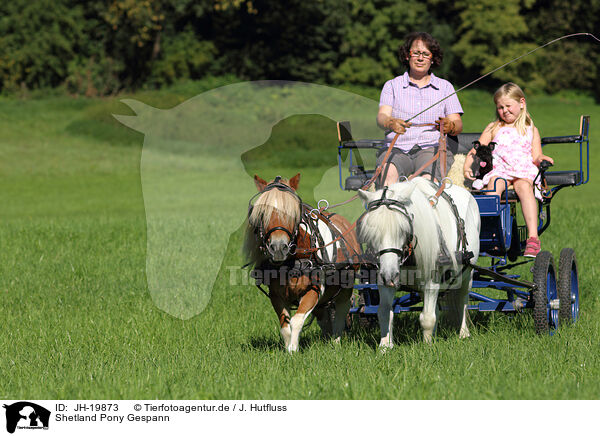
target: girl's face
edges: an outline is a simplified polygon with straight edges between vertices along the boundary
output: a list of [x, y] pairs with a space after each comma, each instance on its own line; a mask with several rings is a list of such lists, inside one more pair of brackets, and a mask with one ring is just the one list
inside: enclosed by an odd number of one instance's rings
[[525, 107], [525, 99], [515, 100], [511, 98], [507, 97], [501, 97], [496, 104], [498, 116], [499, 116], [501, 120], [508, 124], [514, 123], [520, 113]]

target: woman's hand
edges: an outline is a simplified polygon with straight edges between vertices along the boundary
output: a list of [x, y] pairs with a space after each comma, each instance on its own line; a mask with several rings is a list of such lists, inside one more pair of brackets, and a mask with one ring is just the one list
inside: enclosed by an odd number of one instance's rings
[[391, 118], [391, 116], [386, 124], [386, 128], [400, 134], [405, 134], [407, 127], [408, 129], [411, 125], [412, 124], [401, 119], [395, 118]]
[[465, 178], [472, 181], [476, 179], [475, 178], [473, 175], [472, 169], [470, 168], [466, 168], [468, 169], [464, 169], [463, 173]]
[[435, 121], [437, 131], [438, 129], [439, 131], [443, 123], [443, 131], [440, 132], [443, 134], [454, 134], [455, 128], [455, 123], [450, 118], [446, 117], [439, 119]]

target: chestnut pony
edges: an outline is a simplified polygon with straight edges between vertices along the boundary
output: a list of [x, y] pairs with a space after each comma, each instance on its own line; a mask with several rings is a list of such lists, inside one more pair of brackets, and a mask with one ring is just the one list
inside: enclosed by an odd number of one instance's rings
[[[256, 175], [254, 179], [259, 192], [251, 200], [248, 215], [248, 222], [245, 235], [244, 252], [250, 265], [254, 266], [253, 277], [257, 279], [257, 285], [263, 284], [269, 287], [268, 296], [279, 320], [281, 335], [288, 353], [298, 351], [300, 333], [309, 314], [314, 314], [323, 333], [334, 338], [338, 342], [345, 326], [346, 317], [349, 311], [355, 273], [359, 266], [360, 247], [354, 230], [348, 221], [340, 215], [321, 213], [304, 204], [296, 192], [299, 183], [300, 173], [288, 180], [279, 177], [268, 183]], [[297, 307], [295, 314], [290, 316], [293, 307]]]

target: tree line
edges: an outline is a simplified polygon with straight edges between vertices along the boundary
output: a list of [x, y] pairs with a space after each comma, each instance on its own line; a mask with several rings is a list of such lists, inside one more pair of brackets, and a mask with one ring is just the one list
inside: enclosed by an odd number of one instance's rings
[[[600, 0], [362, 0], [87, 0], [15, 0], [0, 3], [0, 91], [6, 94], [34, 89], [63, 88], [69, 93], [91, 96], [112, 95], [124, 90], [159, 87], [182, 80], [232, 74], [243, 80], [275, 79], [304, 81], [335, 85], [347, 83], [379, 87], [387, 80], [404, 71], [397, 54], [404, 37], [410, 31], [427, 31], [437, 38], [444, 50], [444, 62], [437, 73], [459, 86], [546, 42], [569, 33], [586, 32], [600, 35]], [[541, 50], [495, 73], [483, 86], [494, 86], [503, 81], [513, 80], [531, 92], [554, 93], [563, 89], [582, 90], [600, 99], [600, 85], [597, 81], [600, 45], [590, 38], [578, 37], [561, 41]]]

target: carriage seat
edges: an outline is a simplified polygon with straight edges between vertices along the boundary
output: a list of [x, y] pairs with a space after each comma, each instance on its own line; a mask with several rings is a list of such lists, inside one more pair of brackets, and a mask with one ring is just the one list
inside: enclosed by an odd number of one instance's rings
[[[338, 122], [338, 139], [341, 147], [353, 149], [361, 149], [366, 148], [379, 149], [388, 145], [388, 141], [382, 140], [353, 140], [349, 121]], [[545, 171], [546, 183], [550, 186], [575, 186], [581, 184], [583, 175], [581, 171], [574, 170], [570, 171]], [[456, 136], [447, 135], [447, 149], [453, 154], [466, 154], [473, 148], [473, 142], [479, 139], [481, 133], [461, 133]], [[589, 116], [582, 116], [580, 122], [580, 131], [578, 135], [547, 137], [542, 138], [542, 147], [548, 144], [571, 143], [579, 143], [587, 141], [587, 134], [589, 126]], [[362, 165], [354, 165], [349, 168], [351, 175], [346, 178], [344, 190], [359, 190], [373, 175], [375, 170], [365, 170]], [[517, 196], [513, 190], [509, 188], [508, 195], [508, 201], [517, 201]]]

